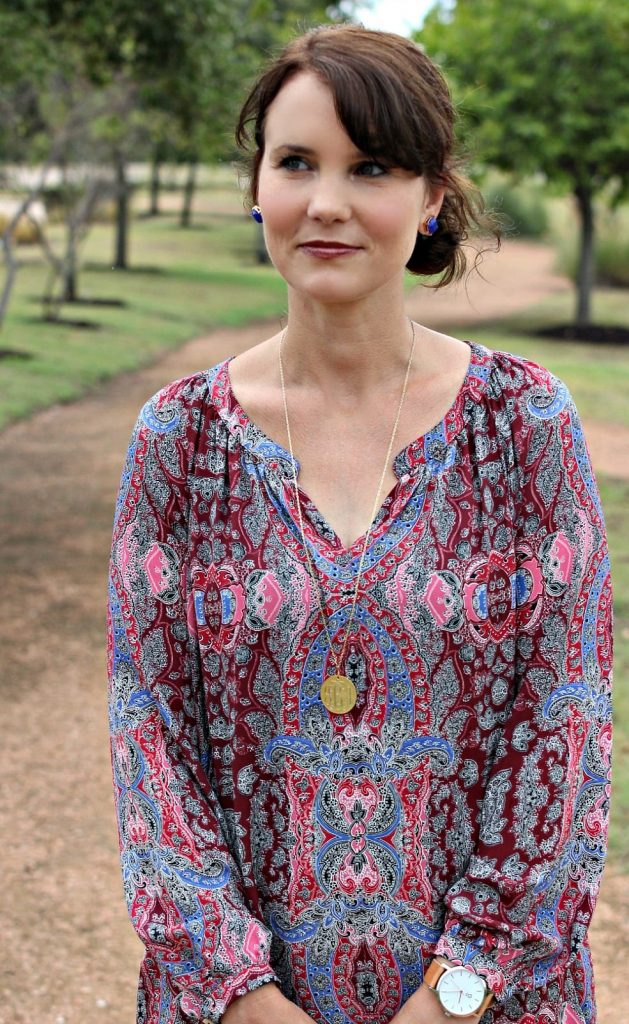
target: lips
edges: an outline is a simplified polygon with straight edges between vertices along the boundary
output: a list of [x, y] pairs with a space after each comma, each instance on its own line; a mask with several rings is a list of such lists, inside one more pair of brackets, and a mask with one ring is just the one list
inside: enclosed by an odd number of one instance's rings
[[336, 256], [349, 255], [360, 251], [360, 247], [337, 241], [315, 239], [302, 244], [298, 247], [309, 254], [323, 258], [330, 258]]

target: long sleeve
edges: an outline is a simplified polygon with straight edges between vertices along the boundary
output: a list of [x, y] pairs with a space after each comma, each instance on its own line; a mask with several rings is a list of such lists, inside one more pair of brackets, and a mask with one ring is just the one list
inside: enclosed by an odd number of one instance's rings
[[500, 1002], [515, 992], [541, 988], [564, 976], [570, 961], [573, 975], [583, 980], [578, 1000], [587, 1021], [590, 964], [586, 931], [596, 902], [605, 852], [609, 801], [611, 717], [612, 606], [609, 562], [602, 511], [579, 417], [565, 385], [543, 370], [534, 388], [525, 391], [523, 401], [511, 405], [503, 418], [512, 434], [510, 477], [515, 480], [514, 495], [517, 571], [512, 581], [515, 622], [515, 682], [511, 709], [487, 777], [480, 814], [479, 838], [464, 875], [447, 891], [445, 928], [435, 952], [471, 965], [485, 977]]
[[269, 962], [270, 932], [251, 914], [238, 868], [225, 840], [221, 810], [212, 785], [208, 735], [194, 633], [189, 624], [187, 547], [189, 499], [187, 481], [197, 441], [204, 394], [201, 378], [191, 378], [167, 387], [143, 408], [131, 440], [116, 509], [110, 573], [109, 660], [111, 745], [124, 886], [130, 917], [147, 950], [141, 972], [138, 1019], [149, 1024], [173, 1024], [187, 1019], [217, 1022], [232, 999], [268, 981], [277, 980]]

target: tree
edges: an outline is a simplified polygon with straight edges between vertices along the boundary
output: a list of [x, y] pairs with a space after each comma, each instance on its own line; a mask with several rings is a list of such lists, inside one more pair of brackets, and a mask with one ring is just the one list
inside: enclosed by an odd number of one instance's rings
[[455, 5], [438, 2], [415, 37], [439, 63], [454, 83], [468, 142], [482, 161], [520, 176], [541, 171], [548, 180], [571, 189], [580, 218], [580, 253], [578, 270], [576, 320], [580, 326], [590, 323], [590, 299], [593, 282], [594, 197], [605, 189], [616, 201], [626, 194], [629, 177], [629, 79], [625, 67], [629, 50], [629, 6], [622, 0], [531, 0], [521, 4], [506, 4], [501, 0], [459, 0]]
[[[72, 185], [66, 189], [67, 241], [65, 256], [58, 256], [41, 240], [52, 269], [51, 289], [61, 279], [62, 293], [48, 296], [47, 307], [58, 309], [60, 302], [78, 301], [78, 245], [88, 227], [95, 206], [105, 191], [117, 200], [114, 266], [126, 269], [130, 220], [128, 162], [153, 155], [154, 209], [157, 201], [158, 164], [165, 151], [189, 166], [182, 211], [182, 227], [190, 223], [197, 164], [234, 153], [231, 134], [245, 83], [274, 46], [298, 29], [340, 13], [320, 0], [110, 0], [106, 6], [86, 0], [13, 0], [9, 11], [0, 4], [0, 30], [7, 41], [0, 92], [0, 156], [15, 163], [44, 162], [41, 184], [25, 198], [22, 213], [38, 197], [53, 163], [72, 170]], [[5, 253], [7, 276], [0, 300], [0, 324], [8, 303], [17, 265], [12, 249], [13, 221], [0, 240]], [[77, 166], [87, 169], [79, 183]], [[114, 184], [109, 185], [107, 167]]]

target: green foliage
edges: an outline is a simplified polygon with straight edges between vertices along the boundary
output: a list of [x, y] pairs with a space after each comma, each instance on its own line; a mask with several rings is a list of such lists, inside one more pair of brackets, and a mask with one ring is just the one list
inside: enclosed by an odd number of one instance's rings
[[[115, 272], [106, 258], [111, 246], [111, 228], [97, 223], [85, 241], [82, 289], [85, 296], [123, 301], [123, 307], [82, 304], [61, 306], [61, 316], [89, 321], [98, 329], [90, 330], [42, 321], [39, 300], [46, 274], [41, 252], [34, 247], [20, 249], [22, 265], [0, 343], [0, 347], [15, 351], [18, 355], [0, 360], [0, 429], [8, 423], [54, 403], [73, 399], [122, 371], [130, 371], [156, 358], [160, 353], [221, 325], [236, 325], [261, 318], [281, 315], [286, 305], [285, 284], [272, 268], [256, 266], [254, 254], [255, 224], [243, 214], [230, 177], [231, 216], [225, 213], [222, 190], [209, 189], [199, 195], [199, 230], [182, 232], [176, 225], [175, 214], [133, 221], [133, 244], [134, 272]], [[50, 226], [50, 242], [58, 248], [62, 237], [63, 225]], [[146, 205], [146, 196], [136, 195], [138, 209]]]
[[626, 61], [629, 50], [629, 6], [622, 0], [529, 0], [524, 4], [506, 4], [501, 0], [459, 0], [453, 12], [450, 4], [436, 4], [417, 37], [435, 59], [442, 63], [456, 85], [468, 134], [482, 159], [505, 170], [523, 174], [542, 171], [550, 180], [560, 180], [572, 190], [577, 183], [599, 190], [612, 177], [626, 188], [628, 170], [626, 156], [629, 146], [629, 77], [626, 73]]
[[[10, 13], [0, 10], [0, 33], [12, 44], [3, 48], [3, 74], [0, 89], [0, 147], [5, 137], [5, 152], [24, 136], [34, 137], [36, 124], [47, 136], [56, 122], [54, 103], [69, 117], [71, 93], [119, 93], [132, 97], [143, 122], [132, 125], [128, 101], [110, 117], [104, 112], [94, 130], [138, 159], [146, 156], [157, 142], [162, 146], [164, 158], [176, 156], [183, 161], [213, 159], [230, 149], [231, 133], [246, 81], [252, 77], [271, 51], [297, 31], [341, 15], [338, 9], [319, 0], [108, 0], [107, 4], [83, 0], [13, 0]], [[14, 124], [21, 104], [25, 106], [25, 127]], [[9, 153], [11, 159], [28, 159], [28, 148]]]
[[629, 78], [625, 70], [629, 45], [629, 6], [625, 0], [536, 0], [507, 5], [501, 0], [459, 0], [454, 7], [443, 0], [434, 7], [417, 37], [431, 55], [443, 64], [455, 84], [466, 135], [480, 161], [518, 175], [538, 173], [570, 190], [577, 201], [581, 227], [577, 288], [576, 320], [581, 326], [590, 323], [594, 225], [592, 210], [594, 196], [605, 189], [617, 199], [626, 193], [629, 180]]
[[539, 239], [545, 236], [550, 225], [545, 201], [539, 190], [524, 186], [518, 186], [507, 183], [493, 182], [482, 189], [483, 196], [487, 205], [499, 218], [504, 235], [533, 239]]

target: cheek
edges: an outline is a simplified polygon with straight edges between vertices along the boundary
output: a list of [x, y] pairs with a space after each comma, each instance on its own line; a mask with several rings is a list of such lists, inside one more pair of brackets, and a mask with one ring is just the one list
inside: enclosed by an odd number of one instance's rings
[[383, 243], [388, 243], [405, 251], [414, 247], [418, 225], [415, 207], [405, 202], [392, 200], [380, 205], [376, 212], [375, 208], [371, 228], [373, 235]]
[[408, 203], [396, 203], [393, 199], [384, 204], [380, 204], [376, 210], [375, 206], [371, 217], [374, 234], [378, 234], [383, 239], [393, 240], [398, 239], [402, 240], [414, 233], [418, 226], [417, 215], [414, 208]]
[[266, 236], [279, 235], [292, 232], [297, 219], [303, 214], [303, 203], [293, 189], [288, 189], [280, 183], [269, 179], [261, 175], [258, 187], [258, 201], [263, 213]]

